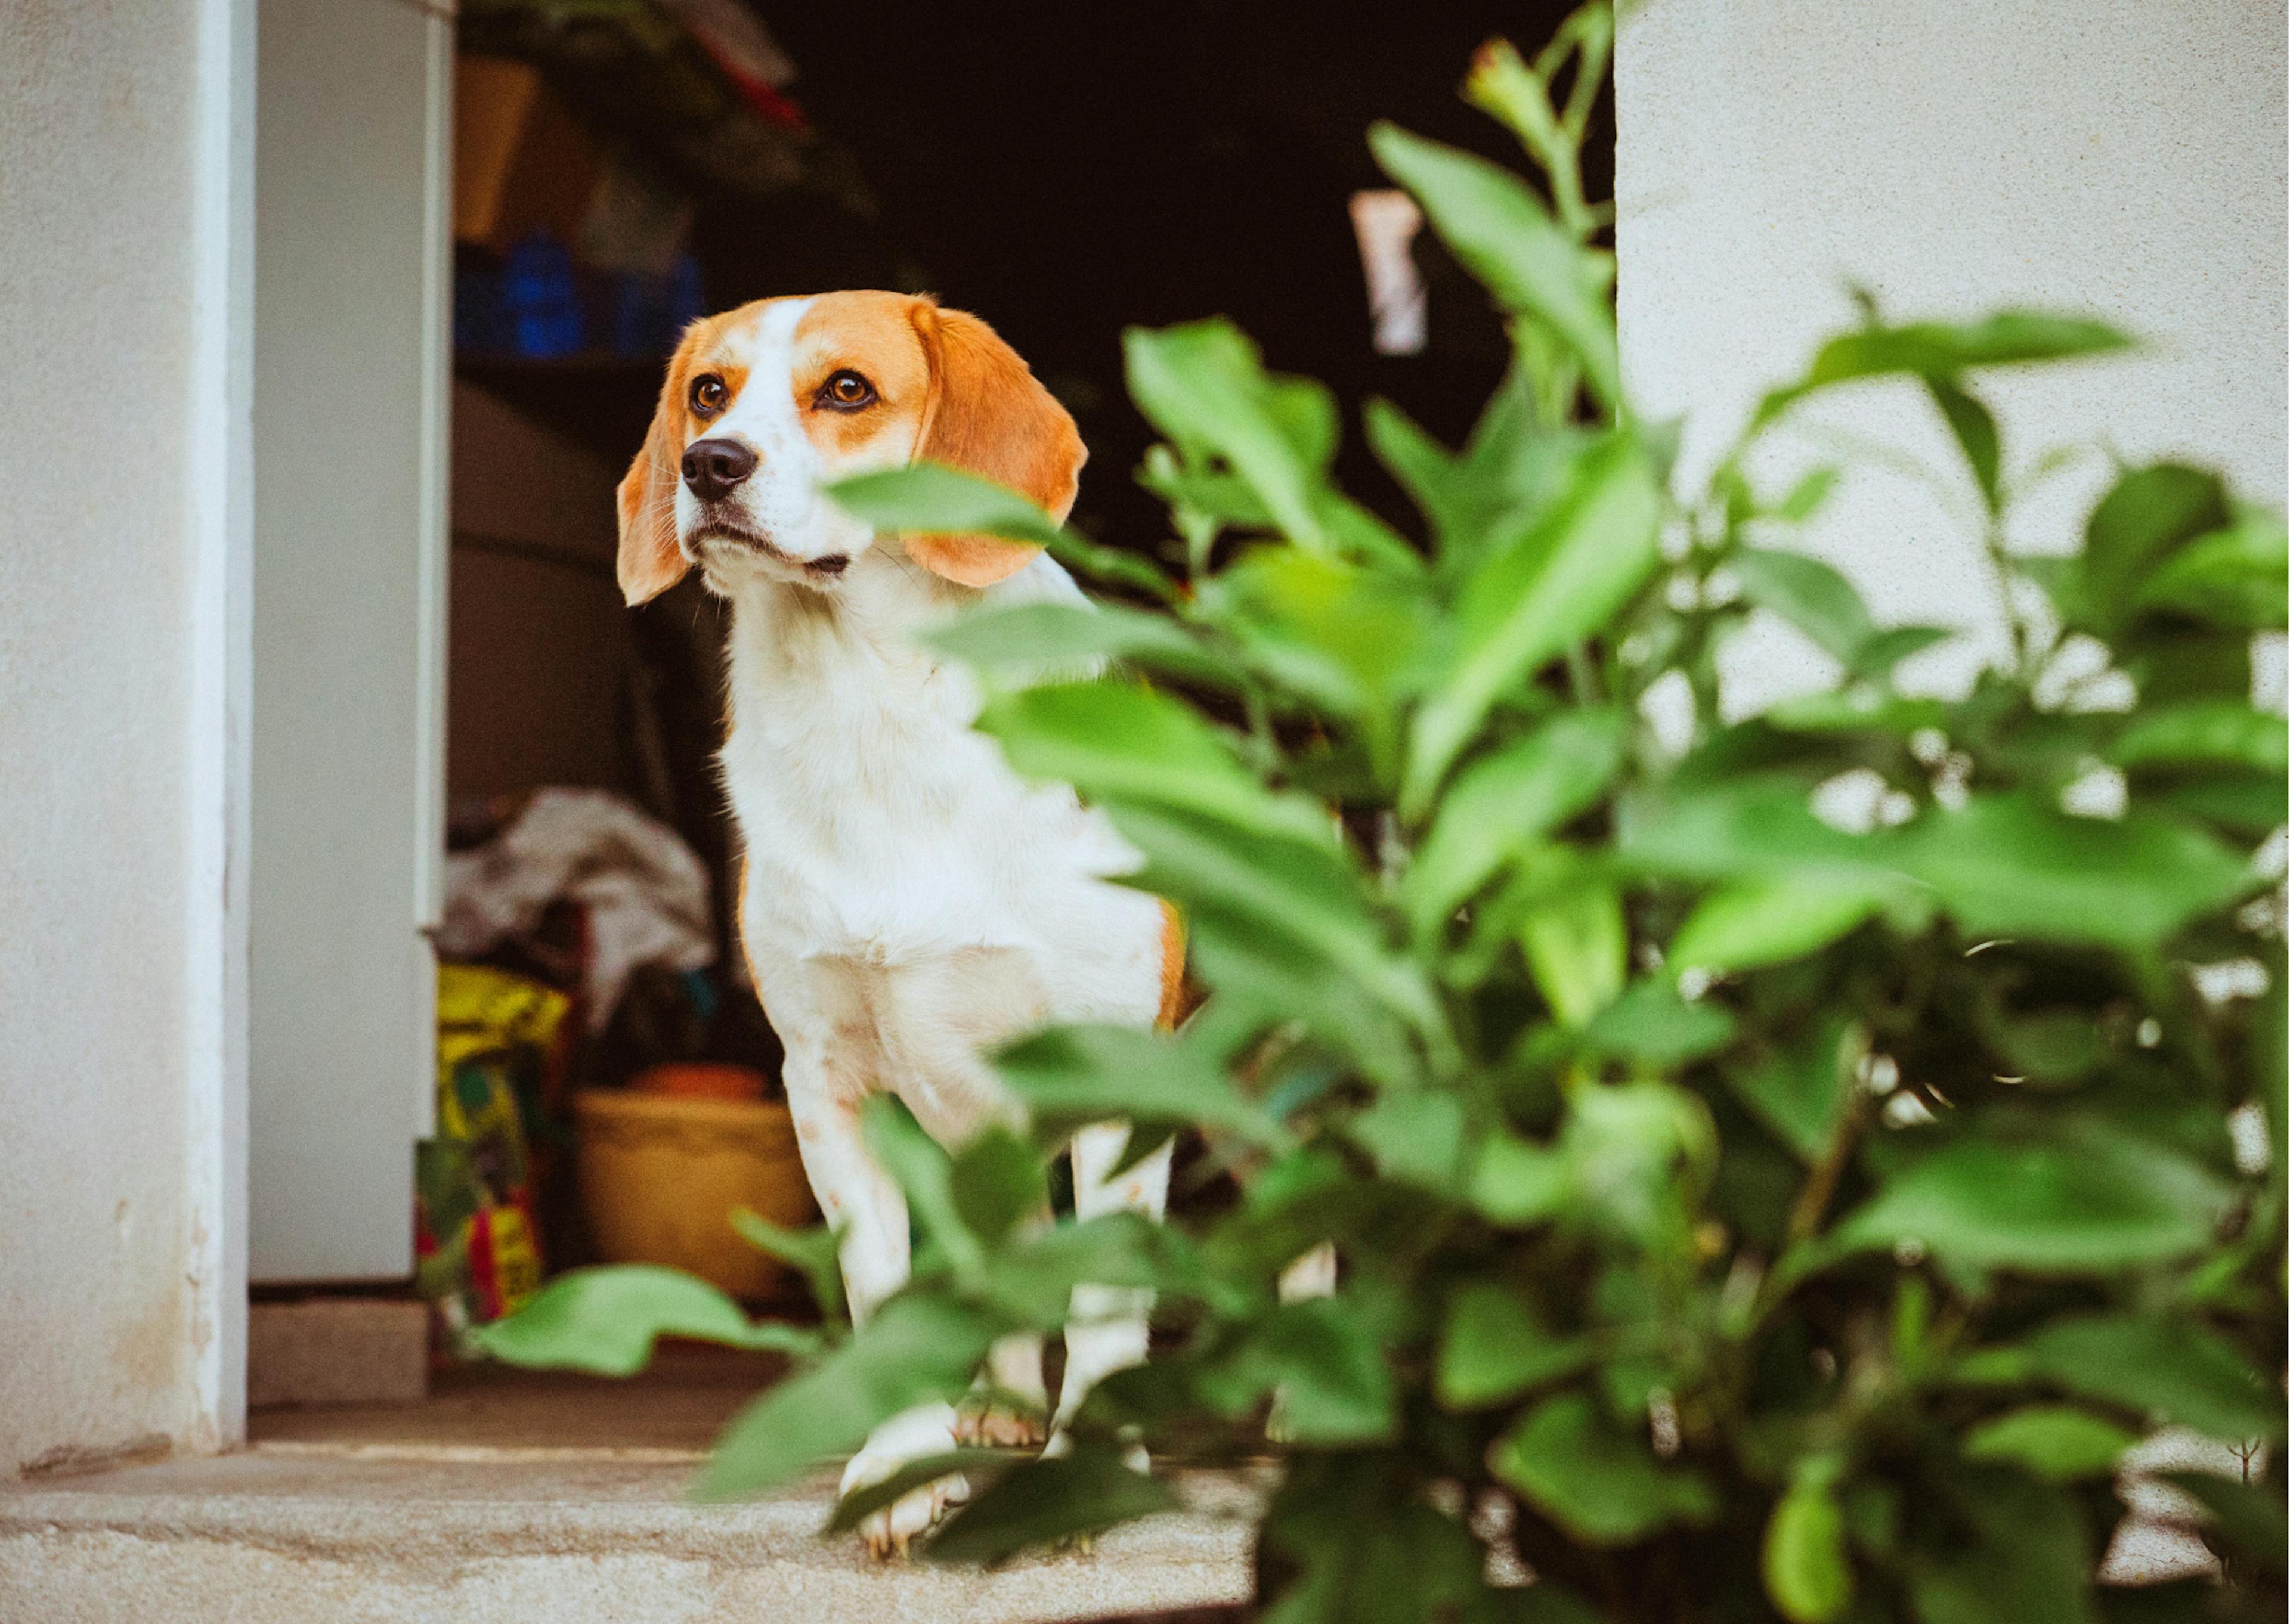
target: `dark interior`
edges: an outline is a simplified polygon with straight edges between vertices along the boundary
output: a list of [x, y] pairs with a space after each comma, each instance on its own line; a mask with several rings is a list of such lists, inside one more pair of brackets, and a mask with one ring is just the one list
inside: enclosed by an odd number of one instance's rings
[[[1565, 14], [1561, 4], [1425, 0], [1410, 6], [1302, 7], [1277, 0], [1175, 0], [1162, 7], [1093, 7], [1028, 0], [966, 8], [888, 0], [754, 9], [796, 70], [779, 91], [741, 92], [663, 0], [487, 0], [463, 12], [463, 56], [535, 63], [555, 103], [614, 162], [640, 166], [691, 204], [687, 248], [705, 312], [768, 296], [866, 285], [930, 292], [993, 323], [1075, 414], [1092, 454], [1072, 522], [1101, 541], [1156, 550], [1169, 536], [1162, 507], [1133, 477], [1151, 437], [1123, 387], [1121, 331], [1222, 314], [1253, 335], [1272, 369], [1318, 377], [1336, 392], [1347, 428], [1338, 476], [1350, 492], [1413, 533], [1413, 514], [1360, 442], [1358, 407], [1387, 396], [1451, 444], [1462, 439], [1504, 366], [1509, 346], [1484, 293], [1423, 233], [1414, 252], [1429, 292], [1427, 348], [1412, 356], [1379, 356], [1348, 200], [1357, 189], [1389, 186], [1370, 156], [1365, 132], [1379, 117], [1524, 168], [1512, 137], [1458, 94], [1475, 48], [1498, 35], [1533, 52]], [[508, 251], [497, 240], [459, 247], [451, 772], [459, 844], [484, 841], [542, 785], [613, 790], [677, 831], [712, 875], [717, 947], [716, 1013], [701, 1023], [671, 975], [637, 978], [603, 1040], [582, 1044], [571, 1084], [613, 1087], [662, 1056], [735, 1062], [777, 1079], [778, 1047], [745, 984], [733, 929], [734, 839], [712, 763], [722, 731], [721, 609], [693, 579], [631, 614], [613, 581], [612, 485], [644, 439], [674, 328], [634, 347], [595, 318], [581, 346], [547, 356], [470, 344], [463, 326], [472, 289], [507, 274]], [[551, 1266], [581, 1260], [587, 1250], [570, 1195], [544, 1177], [540, 1204]], [[500, 960], [547, 980], [578, 956], [577, 918]], [[1608, 195], [1611, 126], [1592, 131], [1589, 196]], [[565, 190], [577, 166], [551, 158], [523, 183]], [[520, 421], [556, 446], [545, 452], [518, 437]], [[529, 526], [538, 494], [561, 516]]]
[[[1370, 348], [1367, 300], [1345, 205], [1354, 189], [1388, 185], [1370, 157], [1364, 132], [1379, 117], [1516, 165], [1517, 143], [1456, 92], [1474, 48], [1498, 35], [1532, 52], [1566, 12], [1563, 4], [1430, 0], [1407, 6], [1300, 6], [1279, 0], [1179, 0], [1157, 7], [1096, 7], [1022, 0], [971, 8], [882, 0], [873, 4], [772, 9], [767, 20], [800, 70], [789, 90], [821, 135], [852, 157], [874, 208], [864, 213], [813, 186], [760, 197], [703, 193], [693, 237], [713, 308], [785, 292], [873, 285], [927, 290], [994, 323], [1076, 414], [1092, 453], [1074, 523], [1102, 540], [1149, 547], [1164, 533], [1159, 507], [1130, 477], [1149, 440], [1121, 385], [1120, 331], [1222, 313], [1253, 335], [1274, 369], [1317, 376], [1333, 388], [1356, 427], [1357, 404], [1372, 394], [1389, 396], [1451, 443], [1461, 436], [1503, 366], [1503, 336], [1481, 292], [1424, 236], [1417, 255], [1431, 290], [1429, 348], [1420, 356], [1381, 357]], [[658, 373], [641, 366], [546, 386], [549, 410], [601, 452], [625, 460], [641, 441]], [[1340, 470], [1355, 492], [1384, 508], [1394, 494], [1350, 434]], [[1609, 191], [1612, 135], [1593, 132], [1589, 196]]]

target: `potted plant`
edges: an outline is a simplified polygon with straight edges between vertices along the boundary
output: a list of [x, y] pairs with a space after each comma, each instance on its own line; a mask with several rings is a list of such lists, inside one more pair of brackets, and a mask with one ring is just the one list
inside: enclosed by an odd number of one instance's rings
[[[958, 1464], [981, 1489], [931, 1543], [932, 1559], [985, 1562], [1168, 1508], [1174, 1492], [1124, 1464], [1132, 1442], [1195, 1460], [1277, 1457], [1261, 1517], [1254, 1617], [1273, 1621], [1753, 1618], [2061, 1624], [2136, 1616], [2280, 1617], [2284, 1537], [2284, 723], [2250, 704], [2251, 636], [2285, 624], [2284, 528], [2191, 467], [2121, 468], [2070, 556], [2023, 556], [2002, 542], [2016, 489], [1979, 387], [1990, 368], [2074, 363], [2126, 343], [2097, 324], [2017, 312], [1965, 325], [1865, 319], [1765, 402], [1705, 482], [1675, 492], [1666, 431], [1629, 413], [1617, 368], [1607, 256], [1574, 167], [1612, 27], [1591, 7], [1533, 64], [1491, 46], [1467, 93], [1517, 131], [1549, 187], [1385, 126], [1371, 144], [1512, 323], [1517, 364], [1461, 452], [1371, 402], [1365, 432], [1422, 516], [1405, 537], [1331, 483], [1338, 408], [1319, 385], [1267, 372], [1245, 337], [1218, 321], [1127, 335], [1132, 392], [1165, 438], [1141, 476], [1170, 502], [1181, 572], [1065, 534], [1010, 494], [937, 468], [869, 476], [837, 497], [884, 528], [980, 529], [1039, 542], [1145, 605], [1031, 605], [967, 616], [941, 639], [988, 687], [980, 723], [1022, 772], [1074, 783], [1143, 854], [1136, 883], [1182, 907], [1208, 1001], [1181, 1033], [1048, 1030], [999, 1056], [1034, 1135], [994, 1132], [949, 1157], [889, 1105], [869, 1125], [922, 1229], [914, 1282], [854, 1335], [757, 1326], [694, 1282], [600, 1272], [563, 1281], [488, 1337], [502, 1356], [627, 1369], [661, 1331], [800, 1348], [809, 1363], [726, 1429], [701, 1487], [730, 1496], [785, 1480], [920, 1398], [958, 1396], [997, 1335], [1061, 1327], [1077, 1281], [1153, 1287], [1166, 1348], [1093, 1395], [1061, 1459], [964, 1454], [873, 1489], [842, 1517]], [[1809, 396], [1878, 379], [1922, 395], [1952, 432], [2012, 646], [1958, 698], [1904, 689], [1900, 667], [1950, 634], [1877, 624], [1843, 576], [1778, 542], [1822, 505], [1831, 470], [1774, 487], [1759, 450]], [[1045, 1155], [1074, 1125], [1116, 1116], [1135, 1122], [1134, 1149], [1197, 1129], [1242, 1190], [1229, 1212], [1161, 1228], [1122, 1217], [1037, 1231]], [[2155, 1427], [2184, 1427], [2241, 1450], [2236, 1476], [2183, 1475], [2229, 1582], [2095, 1588], [2123, 1452]], [[1752, 612], [1780, 615], [1829, 654], [1831, 683], [1746, 717], [1722, 703], [1718, 651]], [[1283, 1268], [1328, 1242], [1342, 1259], [1333, 1296], [1281, 1301]], [[751, 1237], [833, 1284], [831, 1242], [752, 1226]], [[1098, 680], [1041, 680], [1085, 657], [1115, 662]]]

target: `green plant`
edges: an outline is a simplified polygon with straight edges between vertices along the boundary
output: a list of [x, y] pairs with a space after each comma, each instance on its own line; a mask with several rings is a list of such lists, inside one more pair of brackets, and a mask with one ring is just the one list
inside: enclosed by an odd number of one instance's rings
[[[2286, 729], [2249, 703], [2251, 635], [2285, 624], [2284, 528], [2189, 467], [2122, 468], [2073, 556], [2024, 557], [2001, 541], [2015, 492], [1977, 383], [1987, 369], [2098, 356], [2125, 340], [2095, 324], [2014, 312], [1967, 325], [1865, 322], [1766, 402], [1700, 492], [1672, 495], [1662, 432], [1629, 416], [1619, 380], [1602, 222], [1573, 171], [1611, 28], [1591, 7], [1533, 64], [1491, 46], [1467, 87], [1546, 169], [1552, 205], [1498, 166], [1382, 126], [1373, 148], [1512, 322], [1517, 364], [1461, 452], [1373, 402], [1365, 433], [1424, 519], [1416, 543], [1331, 484], [1338, 408], [1317, 383], [1266, 372], [1246, 338], [1221, 322], [1127, 335], [1132, 391], [1165, 440], [1145, 466], [1187, 555], [1183, 578], [1060, 532], [1008, 493], [935, 468], [869, 477], [837, 494], [885, 528], [986, 529], [1040, 542], [1154, 607], [1032, 605], [965, 617], [941, 641], [989, 684], [981, 722], [1022, 772], [1073, 782], [1144, 855], [1136, 883], [1184, 908], [1208, 1002], [1181, 1033], [1050, 1030], [1000, 1056], [1035, 1128], [942, 1153], [893, 1107], [871, 1118], [876, 1151], [908, 1188], [923, 1236], [914, 1282], [855, 1335], [821, 1334], [805, 1368], [732, 1424], [702, 1487], [735, 1495], [789, 1477], [918, 1397], [958, 1396], [997, 1334], [1061, 1326], [1076, 1281], [1153, 1286], [1167, 1348], [1091, 1396], [1065, 1459], [960, 1458], [984, 1490], [937, 1535], [933, 1557], [986, 1561], [1170, 1506], [1173, 1490], [1122, 1465], [1131, 1439], [1186, 1460], [1279, 1455], [1257, 1547], [1261, 1616], [1270, 1620], [1757, 1618], [2047, 1624], [2154, 1613], [2281, 1614], [2286, 1015], [2278, 876]], [[1926, 394], [1960, 446], [2012, 636], [2009, 654], [1952, 700], [1903, 692], [1896, 668], [1946, 632], [1878, 626], [1842, 575], [1773, 543], [1819, 508], [1833, 476], [1763, 491], [1751, 453], [1806, 396], [1877, 378]], [[2243, 1483], [2193, 1478], [2232, 1583], [2109, 1593], [2091, 1584], [2123, 1448], [2158, 1423], [2259, 1445]], [[1229, 1212], [1160, 1229], [1123, 1218], [1036, 1231], [1045, 1151], [1077, 1124], [1130, 1117], [1135, 1149], [1196, 1128], [1242, 1191]], [[502, 1356], [629, 1369], [654, 1330], [786, 1345], [695, 1284], [605, 1272], [564, 1281], [490, 1337]], [[1720, 708], [1717, 651], [1754, 608], [1787, 619], [1831, 656], [1833, 684], [1742, 720]], [[1293, 1258], [1333, 1240], [1344, 1265], [1333, 1298], [1283, 1303], [1274, 1284]], [[822, 1239], [755, 1232], [832, 1284]], [[1090, 656], [1153, 680], [1036, 681]], [[1491, 1582], [1490, 1553], [1523, 1556], [1536, 1584]], [[1683, 695], [1665, 743], [1658, 689]]]

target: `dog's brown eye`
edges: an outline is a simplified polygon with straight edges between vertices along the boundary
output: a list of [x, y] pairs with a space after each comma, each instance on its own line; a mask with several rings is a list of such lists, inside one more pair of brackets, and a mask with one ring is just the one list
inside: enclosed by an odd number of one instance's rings
[[693, 381], [690, 392], [691, 404], [696, 412], [711, 414], [721, 410], [728, 398], [728, 392], [723, 380], [713, 374], [704, 374]]
[[843, 411], [857, 410], [872, 404], [876, 398], [875, 388], [866, 378], [853, 371], [844, 369], [834, 372], [821, 388], [816, 397], [818, 404]]

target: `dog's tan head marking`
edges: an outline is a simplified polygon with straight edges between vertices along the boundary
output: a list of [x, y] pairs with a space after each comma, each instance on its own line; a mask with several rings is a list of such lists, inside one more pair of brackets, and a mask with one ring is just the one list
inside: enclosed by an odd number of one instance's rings
[[[820, 488], [853, 475], [923, 460], [941, 461], [1013, 487], [1061, 520], [1071, 507], [1085, 452], [1070, 417], [1009, 346], [977, 316], [941, 308], [928, 297], [868, 290], [760, 301], [693, 324], [671, 361], [645, 443], [620, 486], [620, 585], [631, 605], [659, 595], [716, 548], [787, 579], [824, 588], [874, 536], [824, 499]], [[1021, 568], [1037, 548], [977, 534], [914, 534], [904, 539], [909, 556], [952, 582], [982, 588]]]

